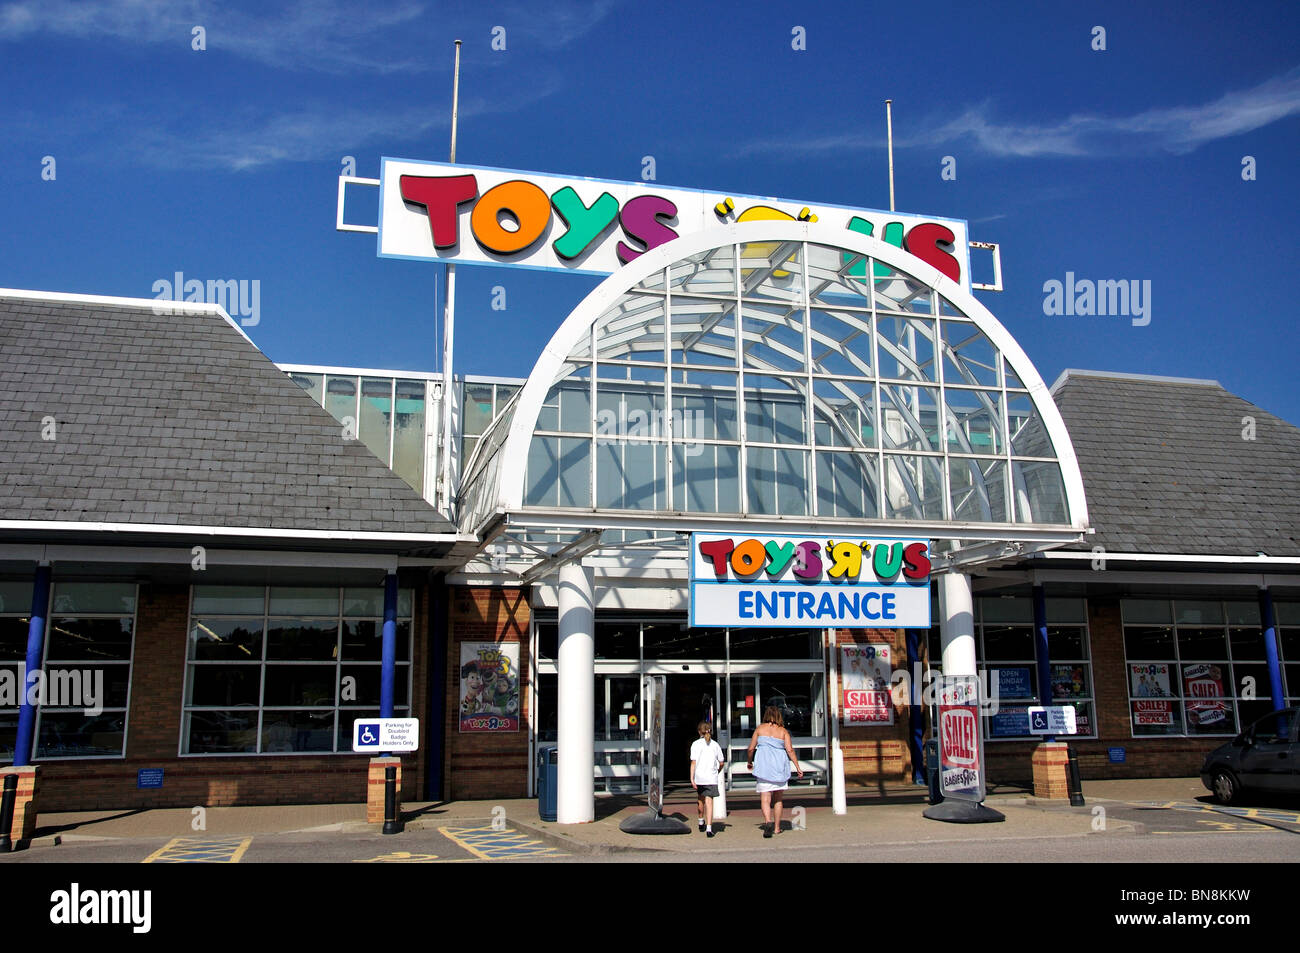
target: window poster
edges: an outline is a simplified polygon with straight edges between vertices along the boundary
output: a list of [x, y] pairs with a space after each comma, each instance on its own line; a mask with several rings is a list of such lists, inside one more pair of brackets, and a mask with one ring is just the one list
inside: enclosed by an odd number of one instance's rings
[[840, 674], [842, 687], [843, 724], [847, 726], [862, 725], [893, 725], [894, 709], [891, 694], [892, 656], [891, 646], [885, 643], [862, 645], [842, 645]]
[[519, 643], [479, 643], [463, 642], [461, 646], [460, 691], [460, 732], [516, 732], [520, 726]]
[[1129, 665], [1130, 675], [1130, 696], [1136, 699], [1145, 698], [1171, 698], [1170, 683], [1170, 665], [1166, 663], [1141, 663]]
[[1188, 724], [1189, 728], [1205, 727], [1228, 729], [1229, 709], [1225, 698], [1222, 668], [1218, 664], [1200, 663], [1183, 666], [1183, 680]]
[[1053, 699], [1087, 698], [1089, 694], [1084, 664], [1052, 664], [1051, 669], [1051, 690]]

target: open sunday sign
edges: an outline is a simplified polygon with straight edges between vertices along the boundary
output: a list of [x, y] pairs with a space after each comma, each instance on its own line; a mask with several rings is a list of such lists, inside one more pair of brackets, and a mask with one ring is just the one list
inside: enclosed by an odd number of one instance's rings
[[690, 620], [696, 626], [788, 627], [792, 626], [930, 628], [930, 581], [929, 541], [912, 539], [874, 539], [696, 533], [691, 540]]

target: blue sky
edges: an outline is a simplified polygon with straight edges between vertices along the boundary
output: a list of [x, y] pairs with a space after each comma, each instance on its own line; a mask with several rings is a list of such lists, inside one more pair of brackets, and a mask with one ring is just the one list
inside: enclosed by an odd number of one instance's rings
[[[377, 259], [373, 237], [334, 231], [335, 197], [342, 156], [356, 156], [358, 175], [377, 176], [380, 156], [447, 159], [453, 39], [464, 39], [458, 158], [462, 163], [630, 180], [640, 177], [642, 156], [655, 156], [658, 184], [886, 209], [888, 202], [883, 99], [893, 98], [898, 209], [969, 220], [973, 239], [1001, 243], [1006, 292], [978, 296], [1018, 339], [1049, 384], [1065, 366], [1208, 378], [1297, 424], [1296, 217], [1300, 207], [1300, 4], [965, 4], [543, 3], [180, 3], [25, 0], [0, 3], [0, 190], [0, 286], [150, 298], [154, 281], [173, 276], [260, 280], [262, 321], [248, 333], [274, 361], [430, 370], [437, 364], [438, 264]], [[591, 277], [465, 266], [458, 270], [457, 372], [524, 376], [561, 320], [597, 281]], [[1066, 277], [1151, 281], [1151, 324], [1136, 328], [1124, 317], [1045, 316], [1043, 283]], [[506, 288], [507, 310], [490, 310], [493, 287]], [[1257, 179], [1242, 180], [1242, 157], [1255, 157]], [[205, 27], [206, 50], [191, 49], [192, 27]], [[941, 161], [956, 158], [957, 179], [941, 180]], [[791, 49], [793, 27], [806, 29], [806, 50]], [[42, 157], [55, 157], [56, 179], [42, 179]], [[1094, 26], [1105, 27], [1106, 50], [1092, 50]], [[491, 49], [495, 26], [505, 27], [506, 50]]]

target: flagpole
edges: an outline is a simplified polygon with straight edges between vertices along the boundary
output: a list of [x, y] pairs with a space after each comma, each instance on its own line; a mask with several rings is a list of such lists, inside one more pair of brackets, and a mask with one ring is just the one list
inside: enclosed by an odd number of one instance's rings
[[885, 102], [886, 108], [887, 122], [888, 164], [889, 176], [890, 212], [895, 211], [894, 167], [893, 158], [892, 129], [892, 100], [888, 98]]
[[[455, 265], [449, 262], [446, 266], [446, 287], [444, 302], [443, 380], [442, 423], [443, 436], [441, 478], [440, 509], [450, 517], [453, 499], [451, 482], [452, 472], [451, 466], [453, 443], [452, 424], [453, 376], [455, 290]], [[451, 122], [450, 162], [454, 164], [456, 160], [461, 39], [455, 41], [455, 57]]]

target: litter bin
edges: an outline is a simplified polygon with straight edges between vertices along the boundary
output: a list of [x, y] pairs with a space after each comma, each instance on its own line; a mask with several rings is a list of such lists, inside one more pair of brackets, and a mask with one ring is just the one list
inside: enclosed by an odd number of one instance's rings
[[537, 788], [539, 804], [539, 815], [542, 820], [554, 822], [557, 820], [557, 796], [558, 776], [557, 745], [545, 745], [539, 747], [537, 758]]
[[925, 760], [929, 785], [929, 804], [935, 805], [943, 801], [940, 785], [939, 745], [937, 740], [926, 741], [924, 748], [925, 752]]

